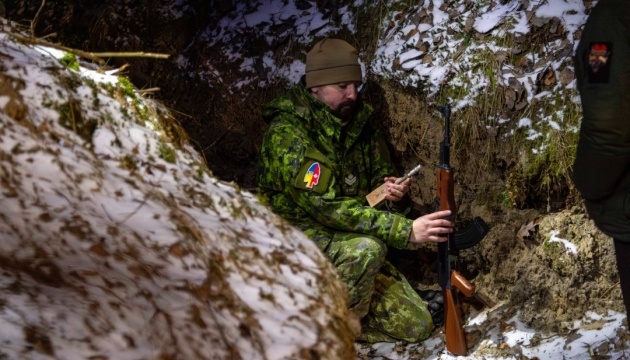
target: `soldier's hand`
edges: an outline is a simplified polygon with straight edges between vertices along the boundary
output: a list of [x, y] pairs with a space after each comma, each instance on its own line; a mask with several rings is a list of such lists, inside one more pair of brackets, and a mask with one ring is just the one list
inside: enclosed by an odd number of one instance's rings
[[405, 195], [409, 191], [409, 187], [411, 179], [407, 179], [399, 184], [394, 183], [400, 178], [392, 177], [385, 177], [384, 180], [387, 185], [387, 194], [385, 195], [385, 199], [395, 202], [400, 201]]
[[413, 243], [421, 243], [430, 241], [437, 242], [443, 242], [447, 240], [447, 234], [453, 232], [453, 228], [454, 224], [450, 221], [443, 218], [451, 215], [451, 210], [442, 210], [418, 218], [413, 221], [412, 232], [411, 230], [409, 241]]

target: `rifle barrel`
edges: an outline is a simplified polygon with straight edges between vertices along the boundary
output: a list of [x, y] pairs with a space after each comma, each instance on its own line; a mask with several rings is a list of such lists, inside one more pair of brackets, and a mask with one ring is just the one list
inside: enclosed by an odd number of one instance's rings
[[444, 116], [445, 120], [445, 133], [443, 141], [440, 144], [440, 162], [439, 166], [446, 169], [450, 168], [450, 117], [451, 111], [450, 104], [447, 104], [443, 106], [438, 106], [438, 111]]

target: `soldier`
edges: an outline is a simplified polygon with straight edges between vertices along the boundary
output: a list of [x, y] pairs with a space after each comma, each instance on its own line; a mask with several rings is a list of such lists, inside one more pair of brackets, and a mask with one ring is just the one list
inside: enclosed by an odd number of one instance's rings
[[623, 264], [630, 259], [630, 0], [602, 0], [593, 9], [588, 19], [575, 55], [575, 65], [583, 112], [583, 117], [574, 168], [574, 182], [584, 199], [587, 211], [599, 229], [614, 239], [617, 265], [626, 311], [630, 315], [630, 267]]
[[[270, 125], [264, 137], [259, 157], [257, 178], [261, 200], [311, 238], [330, 260], [347, 286], [350, 309], [361, 318], [362, 332], [358, 340], [372, 342], [421, 341], [427, 338], [434, 327], [434, 321], [425, 303], [402, 275], [385, 258], [388, 247], [403, 249], [414, 243], [446, 241], [446, 234], [453, 232], [453, 223], [444, 219], [451, 211], [440, 211], [411, 220], [403, 215], [410, 179], [395, 185], [394, 169], [384, 137], [368, 124], [374, 108], [359, 99], [358, 88], [363, 79], [356, 48], [340, 39], [324, 39], [316, 44], [306, 57], [306, 71], [300, 82], [291, 88], [287, 94], [270, 102], [263, 110], [263, 116]], [[379, 208], [368, 207], [365, 196], [384, 182], [388, 184], [387, 201]]]

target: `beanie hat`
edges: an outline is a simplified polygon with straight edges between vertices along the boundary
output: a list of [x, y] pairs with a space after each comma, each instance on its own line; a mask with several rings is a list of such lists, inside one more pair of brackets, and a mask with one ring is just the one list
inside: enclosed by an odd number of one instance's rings
[[361, 68], [358, 61], [358, 50], [348, 43], [339, 39], [325, 39], [316, 43], [312, 50], [307, 53], [306, 60], [306, 70], [305, 77], [307, 89], [318, 86], [347, 82], [362, 82], [362, 75]]

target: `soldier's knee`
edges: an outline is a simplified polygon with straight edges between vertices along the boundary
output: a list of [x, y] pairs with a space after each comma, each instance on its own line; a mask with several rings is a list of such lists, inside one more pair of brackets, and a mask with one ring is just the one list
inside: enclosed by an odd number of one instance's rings
[[420, 342], [428, 338], [431, 334], [434, 328], [434, 325], [430, 316], [428, 317], [424, 317], [420, 319], [415, 319], [409, 324], [408, 331], [406, 334], [409, 338], [405, 341], [412, 342]]
[[397, 308], [396, 311], [391, 311], [387, 317], [381, 317], [376, 314], [371, 313], [362, 322], [363, 328], [363, 332], [360, 338], [369, 342], [386, 342], [403, 341], [411, 343], [418, 343], [427, 339], [435, 328], [429, 313], [420, 309], [404, 309], [400, 312]]
[[387, 247], [384, 242], [379, 239], [375, 237], [369, 236], [365, 236], [360, 238], [360, 242], [356, 245], [356, 255], [365, 261], [381, 263], [383, 262], [387, 253]]
[[334, 265], [338, 267], [343, 266], [352, 268], [354, 273], [361, 273], [369, 269], [375, 274], [385, 261], [385, 257], [387, 253], [387, 247], [382, 241], [375, 237], [357, 234], [350, 234], [346, 233], [338, 236], [331, 244], [325, 252]]

